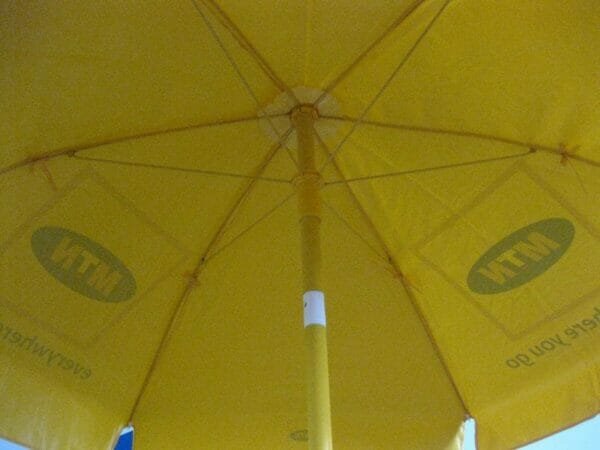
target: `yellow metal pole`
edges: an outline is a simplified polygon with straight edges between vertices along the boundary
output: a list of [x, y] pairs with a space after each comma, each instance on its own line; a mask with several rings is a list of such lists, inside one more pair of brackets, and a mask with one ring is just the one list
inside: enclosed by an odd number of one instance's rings
[[321, 210], [320, 205], [320, 192], [321, 178], [316, 168], [314, 153], [314, 122], [318, 116], [315, 108], [309, 105], [298, 106], [292, 113], [291, 118], [297, 133], [299, 174], [296, 180], [301, 232], [305, 341], [307, 360], [308, 431], [309, 450], [332, 450], [332, 441], [326, 327], [324, 295], [320, 288], [320, 272], [321, 260], [320, 237]]

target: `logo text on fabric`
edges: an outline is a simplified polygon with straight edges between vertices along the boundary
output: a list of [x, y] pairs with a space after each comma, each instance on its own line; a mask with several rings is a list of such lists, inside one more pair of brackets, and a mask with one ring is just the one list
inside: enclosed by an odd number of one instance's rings
[[72, 290], [95, 300], [106, 302], [120, 302], [128, 300], [134, 295], [136, 288], [136, 283], [132, 274], [118, 258], [108, 250], [85, 236], [64, 228], [56, 227], [42, 227], [35, 231], [30, 239], [33, 252], [40, 263], [53, 277]]
[[551, 218], [528, 225], [512, 233], [490, 248], [474, 265], [468, 274], [467, 283], [471, 290], [480, 294], [495, 294], [508, 291], [518, 287], [530, 281], [543, 273], [558, 261], [572, 243], [575, 233], [574, 225], [568, 220], [563, 218]]

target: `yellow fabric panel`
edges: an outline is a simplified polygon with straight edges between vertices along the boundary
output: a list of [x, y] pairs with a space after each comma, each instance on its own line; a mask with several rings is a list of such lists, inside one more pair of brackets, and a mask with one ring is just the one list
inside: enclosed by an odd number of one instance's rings
[[[447, 2], [443, 0], [432, 0], [423, 2], [411, 2], [412, 6], [407, 6], [406, 11], [411, 14], [402, 13], [393, 17], [393, 25], [382, 30], [377, 35], [379, 42], [370, 51], [366, 52], [350, 66], [344, 67], [348, 72], [340, 79], [330, 84], [332, 94], [342, 105], [342, 114], [352, 117], [357, 118], [369, 107], [365, 118], [372, 120], [384, 119], [390, 122], [397, 122], [389, 118], [396, 118], [398, 108], [406, 109], [407, 98], [389, 105], [385, 103], [385, 98], [380, 99], [370, 106], [379, 94], [382, 88], [389, 80], [390, 86], [386, 87], [385, 91], [391, 90], [397, 83], [406, 84], [405, 67], [412, 59], [411, 53], [415, 44]], [[420, 92], [416, 90], [409, 93], [409, 99], [412, 99]], [[414, 107], [417, 112], [421, 105]], [[356, 19], [359, 24], [364, 21]], [[413, 8], [418, 3], [418, 7]]]
[[[378, 219], [373, 203], [367, 207], [392, 247], [422, 307], [470, 412], [478, 422], [478, 438], [481, 448], [503, 449], [521, 445], [591, 416], [598, 411], [599, 403], [597, 346], [600, 315], [596, 268], [599, 264], [600, 242], [597, 201], [600, 189], [595, 168], [572, 161], [563, 166], [558, 156], [539, 153], [500, 167], [495, 163], [452, 170], [452, 177], [460, 177], [465, 188], [475, 188], [476, 196], [455, 197], [444, 171], [410, 175], [402, 182], [370, 181], [370, 191], [385, 201], [392, 198], [399, 186], [428, 186], [429, 193], [419, 189], [406, 190], [396, 195], [394, 204], [388, 203], [386, 216]], [[568, 219], [575, 228], [575, 237], [564, 255], [545, 272], [514, 289], [492, 295], [483, 295], [473, 291], [467, 283], [467, 275], [478, 259], [491, 247], [523, 226], [553, 217]], [[422, 217], [419, 231], [406, 247], [399, 237], [407, 228], [400, 224], [405, 213], [415, 202], [424, 206], [442, 204], [449, 210], [443, 217]], [[486, 189], [478, 190], [480, 180], [486, 180]], [[363, 191], [363, 183], [356, 183], [356, 192]]]
[[[3, 404], [1, 410], [3, 417], [10, 417], [10, 422], [3, 425], [2, 436], [28, 447], [35, 444], [35, 448], [54, 449], [91, 447], [98, 448], [109, 448], [111, 443], [116, 439], [118, 430], [115, 426], [117, 407], [104, 399], [100, 400], [102, 392], [84, 393], [81, 385], [87, 384], [86, 380], [78, 379], [70, 374], [65, 375], [70, 378], [66, 383], [62, 381], [64, 369], [48, 368], [45, 360], [35, 361], [37, 367], [29, 367], [28, 363], [17, 360], [10, 350], [2, 349]], [[1, 333], [26, 333], [26, 329], [3, 313]], [[37, 340], [38, 348], [47, 349], [48, 341]], [[65, 352], [64, 347], [50, 347], [52, 351]], [[36, 336], [23, 335], [23, 339], [40, 338], [38, 333]], [[73, 353], [65, 353], [65, 357], [74, 358]], [[7, 344], [17, 349], [19, 344]], [[69, 424], [65, 425], [65, 417], [69, 417]], [[121, 415], [121, 424], [125, 420]], [[46, 360], [50, 353], [45, 353]], [[59, 353], [58, 359], [64, 354]], [[14, 352], [20, 353], [20, 348]], [[28, 354], [23, 359], [29, 359]], [[81, 364], [80, 358], [76, 363]]]
[[[96, 171], [70, 166], [69, 162], [55, 160], [40, 170], [19, 169], [3, 176], [2, 228], [4, 237], [0, 253], [3, 269], [0, 281], [0, 306], [2, 375], [2, 416], [1, 435], [34, 448], [54, 449], [73, 448], [107, 448], [121, 426], [128, 421], [133, 402], [148, 368], [148, 363], [166, 325], [175, 299], [173, 293], [181, 291], [185, 280], [183, 274], [189, 254], [138, 210], [118, 195]], [[38, 260], [32, 240], [36, 232], [47, 226], [59, 226], [75, 230], [114, 252], [134, 275], [137, 290], [127, 302], [103, 302], [81, 295], [66, 283], [59, 282]], [[65, 262], [67, 270], [76, 271], [89, 261], [90, 267], [97, 265], [96, 256], [82, 250], [76, 260]], [[85, 275], [90, 284], [103, 282], [91, 280], [93, 273], [88, 270]], [[150, 334], [140, 323], [160, 332]]]
[[[380, 0], [363, 4], [349, 0], [338, 2], [320, 2], [311, 0], [306, 2], [296, 1], [276, 2], [268, 1], [248, 2], [226, 1], [218, 2], [222, 15], [236, 25], [280, 78], [288, 87], [305, 86], [324, 88], [349, 66], [401, 16], [411, 9], [418, 2], [405, 0], [399, 1]], [[268, 32], [265, 32], [267, 22], [269, 25]]]
[[[165, 171], [157, 174], [155, 169], [112, 165], [63, 157], [10, 172], [2, 178], [4, 196], [2, 226], [6, 237], [1, 246], [2, 264], [12, 269], [3, 272], [1, 281], [3, 356], [8, 377], [2, 394], [15, 400], [4, 404], [3, 415], [13, 419], [2, 427], [3, 436], [40, 448], [106, 448], [120, 426], [127, 422], [155, 351], [198, 257], [188, 249], [197, 248], [204, 251], [248, 180], [216, 179], [212, 176]], [[83, 234], [116, 254], [134, 274], [137, 289], [134, 297], [126, 302], [109, 304], [83, 297], [45, 272], [32, 251], [31, 235], [42, 227], [56, 225]], [[268, 188], [256, 188], [253, 198], [243, 204], [234, 225], [225, 229], [222, 246], [228, 245], [289, 195], [290, 185], [264, 181]], [[73, 428], [59, 428], [65, 414], [81, 417]], [[198, 222], [180, 220], [198, 209], [198, 196], [204, 197]], [[51, 396], [39, 394], [57, 384], [56, 393]], [[32, 407], [40, 420], [33, 424], [28, 418], [33, 414]], [[177, 234], [183, 245], [160, 228]], [[63, 370], [77, 373], [65, 379]], [[84, 263], [79, 259], [71, 264], [75, 267]], [[16, 376], [22, 370], [31, 375]]]
[[[295, 205], [288, 203], [208, 262], [198, 279], [198, 288], [193, 292], [134, 419], [137, 429], [137, 445], [143, 449], [196, 446], [200, 448], [294, 448], [300, 444], [289, 437], [294, 431], [306, 429], [301, 308], [300, 267]], [[399, 281], [389, 270], [387, 261], [382, 260], [335, 216], [324, 210], [323, 228], [324, 256], [323, 290], [327, 293], [334, 447], [345, 449], [380, 448], [442, 449], [461, 448], [454, 440], [464, 416], [464, 411]]]
[[[485, 1], [452, 1], [367, 116], [375, 120], [383, 116], [389, 122], [428, 126], [490, 134], [548, 145], [580, 146], [583, 153], [592, 157], [599, 138], [597, 124], [600, 120], [598, 105], [600, 88], [598, 43], [600, 39], [600, 12], [594, 0], [567, 2], [561, 0], [509, 2], [498, 3], [492, 0]], [[352, 87], [359, 91], [362, 80], [358, 71]], [[369, 68], [370, 60], [362, 64]]]
[[[118, 138], [213, 122], [254, 116], [258, 108], [255, 101], [245, 88], [209, 29], [191, 2], [172, 3], [166, 2], [140, 3], [122, 2], [100, 5], [84, 2], [38, 2], [29, 4], [7, 3], [2, 6], [2, 41], [0, 49], [6, 70], [2, 88], [3, 102], [11, 105], [0, 126], [3, 148], [0, 161], [3, 167], [21, 159], [64, 148], [96, 143]], [[263, 104], [277, 94], [277, 90], [257, 68], [256, 64], [238, 57], [238, 64], [247, 76], [255, 94]], [[218, 21], [214, 27], [234, 55], [245, 55], [219, 27]]]
[[[397, 24], [397, 19], [404, 16], [414, 9], [417, 2], [409, 0], [395, 1], [380, 1], [364, 3], [348, 0], [337, 3], [316, 1], [306, 2], [305, 38], [306, 42], [304, 54], [304, 84], [311, 86], [327, 87], [361, 55], [366, 52], [370, 45], [389, 29]], [[369, 22], [364, 22], [365, 15], [370, 17]], [[335, 54], [335, 59], [330, 56]]]

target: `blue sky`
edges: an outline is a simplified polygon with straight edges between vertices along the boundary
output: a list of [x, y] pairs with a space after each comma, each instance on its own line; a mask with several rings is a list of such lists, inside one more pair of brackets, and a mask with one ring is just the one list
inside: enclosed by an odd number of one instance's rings
[[[530, 445], [521, 448], [524, 450], [598, 450], [600, 447], [600, 415], [592, 419], [570, 429], [564, 431], [548, 438]], [[474, 426], [471, 420], [466, 427], [466, 437], [464, 450], [475, 450], [474, 439]], [[23, 447], [17, 446], [0, 440], [0, 450], [23, 450]]]

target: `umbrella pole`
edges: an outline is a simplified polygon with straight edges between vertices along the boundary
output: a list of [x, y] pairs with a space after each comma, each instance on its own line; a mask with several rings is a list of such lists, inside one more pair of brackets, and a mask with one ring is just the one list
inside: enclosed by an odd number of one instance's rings
[[291, 119], [297, 133], [299, 174], [296, 179], [301, 235], [303, 284], [305, 343], [307, 358], [308, 435], [310, 450], [332, 450], [332, 441], [329, 384], [324, 295], [320, 288], [321, 251], [320, 246], [320, 225], [321, 221], [320, 200], [321, 177], [316, 167], [314, 155], [314, 122], [318, 116], [316, 109], [310, 105], [301, 105], [292, 112]]

